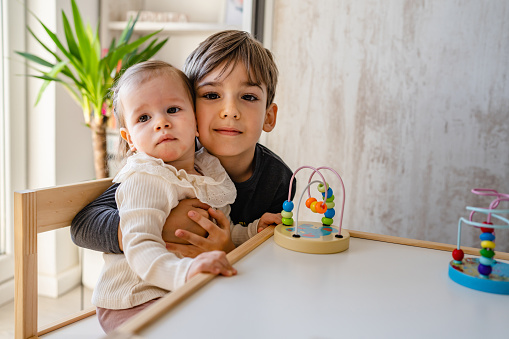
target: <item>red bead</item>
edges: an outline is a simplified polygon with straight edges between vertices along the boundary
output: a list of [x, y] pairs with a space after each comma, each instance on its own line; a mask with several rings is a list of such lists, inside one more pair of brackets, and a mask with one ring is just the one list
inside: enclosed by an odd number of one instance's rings
[[464, 257], [464, 252], [460, 249], [454, 249], [452, 253], [452, 256], [454, 260], [458, 261], [462, 261], [462, 260]]
[[[482, 227], [480, 228], [482, 233], [494, 233], [494, 229], [492, 228]], [[490, 221], [489, 223], [487, 222], [483, 222], [483, 224], [489, 225], [493, 225]]]
[[309, 197], [306, 201], [306, 207], [309, 208], [310, 208], [312, 202], [316, 201], [316, 199], [312, 197], [310, 199]]

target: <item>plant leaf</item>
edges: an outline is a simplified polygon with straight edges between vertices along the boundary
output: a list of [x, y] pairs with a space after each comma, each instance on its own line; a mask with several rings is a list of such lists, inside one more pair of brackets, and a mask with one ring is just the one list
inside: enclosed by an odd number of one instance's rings
[[80, 52], [70, 25], [66, 15], [64, 11], [62, 9], [62, 19], [66, 38], [68, 47], [70, 52], [77, 60], [81, 62], [81, 57]]

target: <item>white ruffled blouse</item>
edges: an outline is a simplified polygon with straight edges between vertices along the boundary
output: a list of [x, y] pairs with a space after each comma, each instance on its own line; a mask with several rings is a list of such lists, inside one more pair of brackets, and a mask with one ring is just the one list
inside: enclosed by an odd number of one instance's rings
[[[124, 309], [136, 306], [163, 295], [183, 285], [189, 268], [194, 259], [188, 258], [179, 258], [173, 253], [167, 251], [162, 236], [162, 228], [170, 212], [182, 199], [195, 198], [220, 210], [229, 218], [230, 206], [236, 199], [236, 191], [233, 183], [217, 158], [211, 155], [203, 148], [195, 153], [195, 166], [200, 175], [189, 174], [183, 170], [178, 170], [158, 159], [141, 152], [129, 157], [126, 164], [113, 180], [121, 183], [116, 192], [116, 199], [120, 217], [120, 226], [122, 231], [124, 254], [104, 254], [105, 263], [92, 297], [92, 302], [95, 306], [111, 309]], [[256, 234], [258, 220], [246, 227], [231, 224], [231, 233], [234, 244], [239, 245]]]

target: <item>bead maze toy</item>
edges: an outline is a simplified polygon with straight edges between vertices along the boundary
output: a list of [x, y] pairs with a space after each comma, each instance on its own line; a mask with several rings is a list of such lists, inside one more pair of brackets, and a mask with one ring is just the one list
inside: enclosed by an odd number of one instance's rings
[[[345, 191], [343, 182], [340, 175], [334, 170], [328, 167], [322, 167], [316, 168], [309, 166], [302, 166], [295, 171], [292, 176], [289, 189], [288, 200], [283, 203], [282, 218], [282, 223], [275, 228], [274, 233], [274, 240], [280, 246], [295, 251], [307, 253], [326, 254], [342, 252], [349, 248], [349, 243], [350, 235], [347, 230], [342, 229], [342, 223], [345, 201]], [[338, 177], [341, 184], [342, 192], [342, 197], [341, 208], [339, 216], [338, 226], [333, 226], [333, 219], [336, 215], [335, 208], [335, 197], [332, 188], [330, 188], [320, 170], [327, 170], [331, 171]], [[292, 184], [297, 173], [304, 168], [314, 170], [310, 176], [307, 185], [301, 193], [295, 214], [293, 214], [294, 204], [291, 200]], [[321, 223], [305, 221], [299, 222], [298, 215], [303, 196], [307, 189], [308, 197], [305, 204], [312, 212], [322, 214]], [[323, 197], [323, 201], [319, 201], [315, 198], [311, 197], [310, 188], [313, 184], [318, 184], [317, 188]], [[318, 174], [322, 179], [312, 181], [314, 174]], [[295, 223], [293, 218], [295, 215]]]
[[[471, 211], [468, 220], [462, 217], [459, 219], [458, 230], [457, 248], [453, 250], [452, 255], [453, 259], [449, 264], [449, 277], [457, 283], [476, 290], [493, 293], [502, 294], [509, 294], [509, 265], [505, 263], [495, 260], [495, 229], [509, 229], [509, 220], [500, 214], [509, 214], [509, 209], [503, 210], [496, 210], [501, 201], [509, 201], [509, 194], [503, 194], [491, 189], [473, 189], [472, 193], [483, 196], [490, 196], [495, 198], [490, 204], [488, 208], [480, 208], [467, 206], [466, 209]], [[464, 253], [460, 246], [462, 224], [480, 229], [481, 250], [479, 258], [464, 258]], [[486, 220], [481, 223], [473, 221], [473, 217], [476, 212], [486, 215]], [[497, 225], [492, 223], [492, 217], [505, 224]]]

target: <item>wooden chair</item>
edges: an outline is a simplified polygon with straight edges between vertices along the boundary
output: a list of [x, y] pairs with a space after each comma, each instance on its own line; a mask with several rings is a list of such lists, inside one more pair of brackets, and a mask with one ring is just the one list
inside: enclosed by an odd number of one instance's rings
[[19, 191], [14, 193], [15, 279], [15, 339], [34, 338], [95, 314], [95, 308], [88, 309], [38, 331], [38, 319], [37, 314], [38, 310], [37, 271], [37, 234], [69, 226], [75, 215], [84, 207], [100, 195], [112, 184], [112, 180], [108, 178], [75, 184], [32, 190]]

